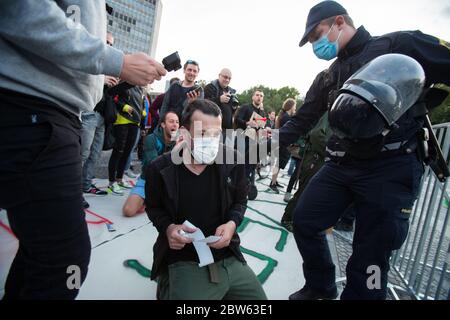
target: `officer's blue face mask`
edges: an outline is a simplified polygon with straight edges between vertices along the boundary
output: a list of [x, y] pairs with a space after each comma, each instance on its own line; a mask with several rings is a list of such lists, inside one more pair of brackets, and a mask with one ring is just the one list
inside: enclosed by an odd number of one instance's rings
[[313, 50], [316, 56], [320, 59], [326, 60], [328, 61], [336, 57], [338, 53], [339, 49], [338, 41], [342, 32], [342, 30], [340, 31], [336, 41], [332, 42], [328, 41], [328, 36], [332, 29], [334, 25], [335, 24], [333, 24], [328, 32], [318, 40], [314, 42], [313, 43]]

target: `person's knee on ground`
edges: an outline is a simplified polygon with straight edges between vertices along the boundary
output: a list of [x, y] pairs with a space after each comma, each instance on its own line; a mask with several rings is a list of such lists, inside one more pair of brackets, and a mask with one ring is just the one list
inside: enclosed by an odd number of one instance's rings
[[136, 195], [130, 195], [127, 199], [122, 209], [123, 214], [127, 217], [132, 217], [136, 215], [145, 211], [145, 208], [144, 199]]

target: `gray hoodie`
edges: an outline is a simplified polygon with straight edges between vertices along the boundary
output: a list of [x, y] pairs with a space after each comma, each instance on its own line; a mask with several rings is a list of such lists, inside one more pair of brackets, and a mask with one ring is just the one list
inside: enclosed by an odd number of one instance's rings
[[102, 74], [119, 76], [123, 62], [123, 52], [106, 45], [106, 13], [104, 0], [0, 0], [0, 88], [6, 89], [30, 95], [52, 101], [68, 111], [78, 116], [81, 111], [92, 110], [102, 96], [103, 80]]

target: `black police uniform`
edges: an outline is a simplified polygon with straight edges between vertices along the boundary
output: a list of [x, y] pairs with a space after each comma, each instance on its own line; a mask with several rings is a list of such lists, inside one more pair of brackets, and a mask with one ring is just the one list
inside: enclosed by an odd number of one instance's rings
[[[336, 291], [335, 280], [335, 269], [323, 231], [334, 225], [348, 206], [353, 202], [357, 218], [353, 242], [353, 253], [347, 264], [347, 284], [341, 299], [385, 299], [391, 251], [400, 248], [406, 237], [409, 226], [409, 214], [418, 193], [423, 167], [415, 152], [416, 134], [423, 124], [423, 118], [415, 118], [412, 112], [408, 111], [397, 121], [398, 127], [390, 132], [384, 139], [378, 138], [367, 139], [364, 143], [353, 144], [332, 135], [327, 145], [328, 160], [318, 173], [313, 177], [300, 198], [294, 213], [294, 235], [303, 260], [303, 269], [307, 288], [326, 296], [334, 297]], [[287, 124], [280, 129], [280, 146], [289, 145], [308, 132], [333, 103], [337, 91], [348, 78], [361, 67], [376, 57], [389, 53], [402, 53], [415, 59], [422, 65], [426, 75], [426, 88], [433, 83], [450, 84], [450, 51], [447, 43], [418, 31], [397, 32], [374, 38], [361, 26], [345, 48], [339, 51], [338, 58], [329, 68], [323, 80], [312, 85], [306, 96], [304, 104]], [[367, 281], [373, 272], [370, 266], [377, 266], [381, 272], [381, 288], [368, 289]]]

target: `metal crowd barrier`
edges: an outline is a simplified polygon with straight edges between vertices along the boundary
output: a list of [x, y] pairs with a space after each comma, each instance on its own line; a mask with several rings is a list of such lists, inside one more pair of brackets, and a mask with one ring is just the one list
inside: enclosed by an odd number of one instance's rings
[[[431, 169], [427, 166], [421, 182], [419, 197], [414, 206], [410, 221], [410, 229], [406, 240], [402, 247], [393, 254], [390, 265], [400, 278], [408, 292], [417, 299], [426, 300], [437, 300], [450, 299], [450, 232], [449, 227], [450, 207], [449, 203], [450, 197], [450, 177], [444, 184], [438, 181]], [[450, 136], [450, 122], [433, 126], [435, 132], [442, 149], [445, 158], [449, 164]]]

